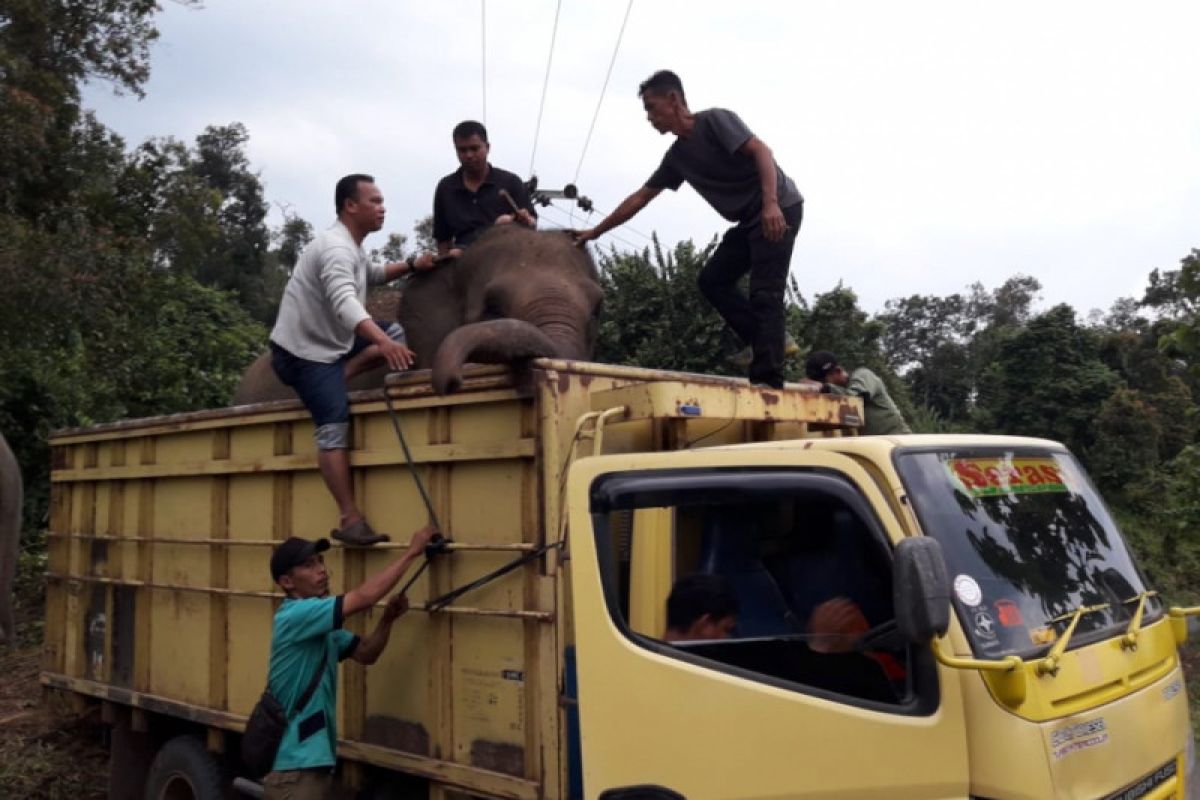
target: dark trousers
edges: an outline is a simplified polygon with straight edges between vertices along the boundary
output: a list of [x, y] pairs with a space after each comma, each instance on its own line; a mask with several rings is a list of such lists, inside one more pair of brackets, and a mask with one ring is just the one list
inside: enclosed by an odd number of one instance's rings
[[[784, 295], [793, 247], [803, 218], [803, 202], [782, 210], [788, 229], [779, 241], [769, 242], [763, 237], [761, 223], [747, 228], [739, 226], [727, 231], [716, 251], [699, 273], [698, 283], [702, 293], [740, 338], [752, 348], [753, 356], [748, 377], [753, 382], [782, 388], [785, 339]], [[742, 295], [736, 283], [749, 271], [749, 296]]]

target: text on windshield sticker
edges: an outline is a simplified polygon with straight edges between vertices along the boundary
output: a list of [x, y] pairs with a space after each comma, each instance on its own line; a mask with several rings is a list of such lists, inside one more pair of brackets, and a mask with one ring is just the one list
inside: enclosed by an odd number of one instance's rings
[[1006, 494], [1052, 493], [1069, 491], [1058, 464], [1051, 458], [962, 458], [947, 460], [946, 465], [952, 480], [973, 497], [990, 496]]

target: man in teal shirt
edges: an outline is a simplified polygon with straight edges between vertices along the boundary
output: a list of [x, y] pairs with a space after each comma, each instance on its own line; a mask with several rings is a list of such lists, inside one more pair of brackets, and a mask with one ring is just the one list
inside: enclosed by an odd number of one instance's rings
[[849, 372], [839, 364], [835, 355], [826, 351], [815, 351], [806, 360], [806, 375], [809, 379], [824, 384], [823, 391], [860, 397], [863, 401], [866, 420], [863, 433], [873, 435], [908, 434], [912, 432], [890, 396], [882, 379], [868, 368], [860, 367]]
[[[344, 595], [329, 596], [329, 576], [322, 553], [331, 547], [327, 539], [312, 541], [292, 536], [276, 548], [270, 560], [272, 578], [288, 595], [274, 616], [268, 682], [270, 690], [288, 714], [289, 723], [275, 759], [273, 771], [263, 780], [267, 800], [314, 800], [327, 797], [331, 789], [331, 775], [336, 762], [336, 700], [338, 663], [348, 657], [368, 666], [376, 662], [388, 640], [393, 622], [408, 609], [407, 597], [400, 593], [389, 600], [373, 633], [361, 638], [341, 628], [345, 617], [370, 609], [397, 585], [412, 563], [422, 555], [435, 530], [429, 526], [416, 532], [401, 558]], [[302, 708], [294, 708], [320, 667], [322, 676]]]

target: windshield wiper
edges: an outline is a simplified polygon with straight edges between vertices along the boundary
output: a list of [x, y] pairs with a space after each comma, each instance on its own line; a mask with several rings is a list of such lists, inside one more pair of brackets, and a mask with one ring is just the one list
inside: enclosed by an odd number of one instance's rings
[[1065, 631], [1051, 650], [1038, 664], [1037, 669], [1039, 676], [1046, 675], [1056, 676], [1059, 670], [1059, 662], [1069, 643], [1071, 637], [1079, 621], [1084, 615], [1109, 608], [1110, 604], [1106, 603], [1093, 606], [1082, 606], [1074, 611], [1048, 621], [1052, 624], [1070, 619], [1070, 621]]
[[1143, 616], [1146, 602], [1149, 598], [1157, 595], [1157, 591], [1149, 590], [1133, 596], [1122, 601], [1122, 606], [1136, 601], [1138, 605], [1121, 641], [1123, 649], [1137, 649], [1137, 639], [1141, 629]]

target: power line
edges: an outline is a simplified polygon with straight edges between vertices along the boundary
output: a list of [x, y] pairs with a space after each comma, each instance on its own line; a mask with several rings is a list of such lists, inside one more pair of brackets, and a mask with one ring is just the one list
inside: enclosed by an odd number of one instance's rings
[[[603, 235], [612, 237], [613, 239], [634, 251], [639, 252], [644, 249], [645, 245], [638, 245], [610, 231]], [[542, 210], [551, 210], [557, 213], [561, 217], [557, 220], [559, 224], [563, 224], [567, 213], [554, 206], [546, 206]], [[573, 229], [573, 222], [568, 222], [572, 227], [563, 229]]]
[[601, 108], [616, 60], [619, 49], [634, 0], [629, 0], [617, 39], [591, 124], [589, 128], [573, 181], [577, 185], [583, 163]]
[[481, 121], [485, 126], [487, 121], [486, 88], [486, 0], [480, 0], [481, 10], [481, 69], [482, 91], [482, 117]]
[[534, 173], [534, 165], [540, 132], [548, 86], [551, 70], [562, 0], [558, 0], [555, 15], [549, 52], [541, 99], [539, 107], [529, 171], [531, 177]]
[[[642, 232], [634, 228], [627, 223], [622, 223], [620, 227], [647, 240], [649, 242], [653, 242], [653, 237]], [[607, 217], [610, 212], [604, 212], [603, 210], [593, 207], [593, 211], [599, 214], [603, 217]]]

